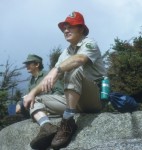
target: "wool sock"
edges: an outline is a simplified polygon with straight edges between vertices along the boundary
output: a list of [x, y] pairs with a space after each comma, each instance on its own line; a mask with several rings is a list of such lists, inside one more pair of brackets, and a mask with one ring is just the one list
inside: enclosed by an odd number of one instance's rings
[[41, 126], [46, 123], [51, 121], [49, 119], [47, 116], [45, 116], [41, 118], [37, 121], [40, 126]]
[[66, 108], [63, 114], [63, 118], [65, 119], [69, 119], [75, 115], [76, 111], [76, 109], [74, 109]]

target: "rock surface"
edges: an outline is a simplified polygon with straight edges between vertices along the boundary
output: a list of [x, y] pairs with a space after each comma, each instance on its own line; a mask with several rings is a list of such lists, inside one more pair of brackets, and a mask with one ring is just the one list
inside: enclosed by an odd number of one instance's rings
[[[62, 150], [142, 150], [142, 113], [141, 111], [137, 111], [132, 113], [111, 113], [89, 114], [77, 114], [75, 117], [78, 127], [78, 129], [76, 133], [73, 137], [71, 142], [66, 148], [62, 148]], [[31, 119], [30, 119], [15, 123], [5, 128], [0, 131], [0, 150], [32, 150], [29, 144], [32, 139], [36, 136], [39, 130], [39, 126], [35, 123], [33, 123]], [[51, 118], [51, 122], [56, 125], [60, 122], [61, 118]], [[51, 148], [47, 148], [47, 150], [49, 149]]]

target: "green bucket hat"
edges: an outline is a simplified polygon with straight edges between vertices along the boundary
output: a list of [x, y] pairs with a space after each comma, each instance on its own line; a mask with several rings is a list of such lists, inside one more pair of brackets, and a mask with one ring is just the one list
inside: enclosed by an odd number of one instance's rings
[[41, 57], [34, 54], [29, 54], [26, 60], [26, 61], [23, 62], [23, 64], [25, 64], [29, 62], [37, 62], [42, 63], [42, 58]]

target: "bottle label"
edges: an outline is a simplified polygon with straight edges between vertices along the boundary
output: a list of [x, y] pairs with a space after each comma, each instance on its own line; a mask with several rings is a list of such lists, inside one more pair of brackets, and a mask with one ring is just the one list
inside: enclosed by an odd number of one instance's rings
[[101, 92], [101, 94], [103, 94], [107, 95], [109, 94], [105, 92]]
[[106, 86], [109, 87], [109, 84], [103, 83], [102, 86]]

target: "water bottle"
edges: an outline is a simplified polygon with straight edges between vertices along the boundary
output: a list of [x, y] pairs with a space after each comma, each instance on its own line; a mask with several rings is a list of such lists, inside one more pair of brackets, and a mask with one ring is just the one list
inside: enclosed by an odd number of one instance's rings
[[103, 81], [102, 79], [101, 90], [101, 100], [108, 100], [108, 98], [110, 91], [110, 82], [108, 77], [104, 77]]

